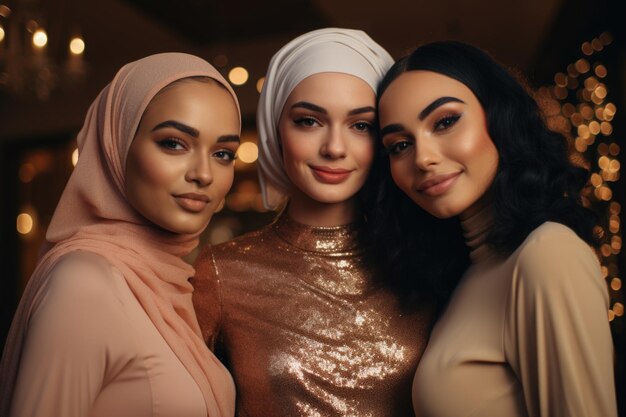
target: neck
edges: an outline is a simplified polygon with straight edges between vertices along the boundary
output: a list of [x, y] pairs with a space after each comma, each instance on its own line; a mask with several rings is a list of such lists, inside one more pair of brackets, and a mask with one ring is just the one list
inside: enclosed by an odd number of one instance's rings
[[329, 227], [349, 224], [355, 221], [357, 217], [356, 196], [342, 202], [332, 203], [325, 203], [314, 200], [308, 196], [300, 193], [295, 193], [290, 196], [287, 212], [290, 218], [299, 223], [311, 226], [320, 227]]
[[493, 212], [493, 191], [489, 190], [481, 197], [471, 206], [461, 213], [459, 215], [459, 221], [463, 222], [469, 219], [478, 215], [482, 212]]
[[493, 205], [488, 197], [487, 195], [459, 216], [464, 233], [466, 244], [470, 250], [470, 259], [473, 264], [480, 263], [490, 258], [493, 252], [487, 243], [486, 239], [493, 225]]

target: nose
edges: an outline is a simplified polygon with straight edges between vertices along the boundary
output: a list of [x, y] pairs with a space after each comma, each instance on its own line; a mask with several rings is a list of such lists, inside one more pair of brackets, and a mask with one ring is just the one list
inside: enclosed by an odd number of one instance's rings
[[332, 159], [338, 159], [345, 158], [347, 152], [345, 139], [341, 131], [339, 126], [330, 130], [321, 147], [320, 151], [323, 156]]
[[425, 171], [429, 169], [440, 162], [441, 156], [437, 145], [435, 141], [437, 139], [425, 138], [415, 140], [415, 166], [420, 170]]
[[210, 185], [213, 181], [213, 177], [209, 155], [203, 154], [198, 154], [191, 159], [184, 179], [189, 182], [193, 182], [202, 187]]

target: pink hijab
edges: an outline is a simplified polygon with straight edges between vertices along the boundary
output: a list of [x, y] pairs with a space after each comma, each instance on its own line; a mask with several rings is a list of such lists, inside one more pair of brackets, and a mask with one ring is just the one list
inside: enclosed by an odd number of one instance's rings
[[147, 57], [125, 65], [90, 106], [82, 129], [77, 136], [80, 157], [59, 202], [46, 235], [50, 248], [42, 257], [26, 288], [11, 327], [0, 366], [0, 415], [8, 415], [14, 386], [19, 369], [20, 357], [31, 314], [38, 306], [51, 271], [62, 256], [77, 249], [97, 253], [121, 271], [129, 287], [159, 332], [199, 386], [205, 400], [209, 417], [234, 416], [235, 389], [230, 374], [204, 344], [191, 301], [193, 289], [188, 279], [194, 275], [194, 269], [180, 258], [198, 245], [198, 235], [177, 235], [155, 227], [133, 209], [125, 198], [125, 174], [126, 156], [144, 111], [152, 99], [162, 88], [179, 79], [194, 76], [210, 77], [225, 87], [239, 106], [234, 91], [215, 68], [200, 58], [183, 53], [164, 53]]

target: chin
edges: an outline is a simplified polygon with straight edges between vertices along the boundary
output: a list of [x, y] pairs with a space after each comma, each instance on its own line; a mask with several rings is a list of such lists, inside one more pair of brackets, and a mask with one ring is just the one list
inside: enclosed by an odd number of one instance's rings
[[202, 222], [195, 221], [191, 222], [179, 222], [175, 223], [169, 222], [168, 224], [160, 225], [159, 226], [164, 229], [172, 233], [176, 234], [185, 235], [196, 234], [203, 231], [208, 225], [211, 218], [209, 217], [206, 221]]
[[424, 210], [433, 216], [439, 219], [447, 219], [458, 216], [460, 215], [462, 211], [453, 209], [451, 208], [426, 208], [422, 207]]
[[427, 213], [436, 218], [441, 219], [447, 219], [460, 215], [461, 211], [456, 209], [456, 208], [441, 204], [436, 205], [430, 204], [420, 204], [421, 202], [414, 199], [413, 202], [417, 205], [423, 210]]
[[341, 203], [346, 201], [354, 197], [358, 191], [330, 190], [323, 190], [321, 191], [307, 193], [310, 198], [321, 203], [328, 204], [332, 204]]

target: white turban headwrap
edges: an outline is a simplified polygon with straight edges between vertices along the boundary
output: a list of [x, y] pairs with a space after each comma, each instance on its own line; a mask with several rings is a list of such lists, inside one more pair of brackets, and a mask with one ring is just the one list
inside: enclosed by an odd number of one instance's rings
[[265, 208], [276, 209], [287, 195], [292, 185], [285, 171], [279, 142], [277, 126], [285, 103], [293, 89], [304, 79], [315, 74], [327, 72], [337, 72], [356, 76], [369, 84], [375, 93], [379, 82], [394, 62], [389, 53], [374, 41], [363, 31], [337, 28], [325, 28], [306, 33], [296, 38], [280, 49], [271, 59], [261, 94], [257, 114], [257, 124], [259, 135], [259, 154], [258, 163], [260, 184]]

